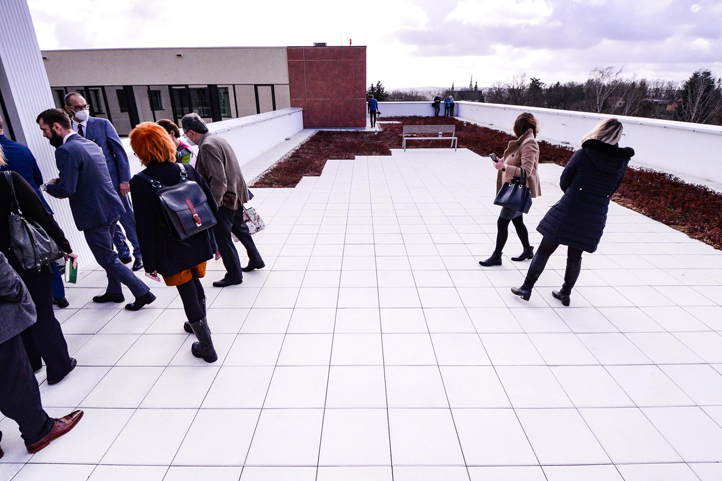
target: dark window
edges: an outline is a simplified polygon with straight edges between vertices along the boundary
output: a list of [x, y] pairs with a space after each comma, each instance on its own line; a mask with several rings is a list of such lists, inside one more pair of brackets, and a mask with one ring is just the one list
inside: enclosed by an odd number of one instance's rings
[[210, 100], [210, 93], [209, 88], [205, 87], [206, 88], [190, 88], [190, 98], [192, 107], [192, 111], [196, 113], [203, 118], [211, 118], [212, 116]]
[[55, 102], [57, 108], [63, 109], [64, 107], [64, 102], [65, 90], [63, 89], [55, 89], [53, 90], [54, 94], [54, 98]]
[[221, 87], [218, 89], [220, 102], [221, 116], [224, 118], [232, 118], [231, 109], [230, 99], [229, 92], [229, 87]]
[[92, 111], [96, 114], [104, 114], [103, 105], [101, 101], [101, 95], [99, 89], [90, 89], [89, 91], [90, 95], [89, 99]]
[[118, 89], [116, 91], [120, 112], [128, 112], [128, 101], [126, 93], [123, 89]]
[[161, 91], [157, 90], [149, 90], [148, 92], [151, 109], [154, 111], [159, 111], [164, 110], [162, 99]]

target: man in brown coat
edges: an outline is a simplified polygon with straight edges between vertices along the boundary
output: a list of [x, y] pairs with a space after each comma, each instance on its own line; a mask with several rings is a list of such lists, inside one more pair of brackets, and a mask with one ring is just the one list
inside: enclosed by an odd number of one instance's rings
[[[195, 169], [207, 182], [218, 206], [217, 223], [214, 227], [214, 232], [220, 253], [227, 272], [223, 279], [212, 284], [216, 287], [224, 287], [242, 283], [242, 273], [266, 267], [255, 245], [243, 216], [243, 204], [249, 201], [249, 193], [233, 148], [224, 138], [209, 132], [205, 122], [195, 112], [184, 116], [181, 121], [185, 137], [199, 148]], [[241, 268], [239, 257], [230, 234], [235, 234], [246, 249], [249, 259], [248, 267]]]

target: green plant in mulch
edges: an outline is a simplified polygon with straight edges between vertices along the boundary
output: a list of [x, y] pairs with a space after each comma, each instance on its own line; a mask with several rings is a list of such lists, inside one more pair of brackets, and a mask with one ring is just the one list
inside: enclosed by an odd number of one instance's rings
[[[437, 117], [406, 117], [402, 118], [383, 118], [379, 121], [397, 121], [402, 123], [382, 123], [383, 130], [377, 133], [362, 131], [320, 131], [286, 159], [275, 166], [254, 183], [252, 187], [293, 187], [305, 176], [320, 176], [327, 159], [353, 159], [357, 156], [391, 155], [391, 149], [401, 149], [402, 125], [455, 125], [460, 148], [466, 148], [482, 156], [487, 156], [492, 152], [501, 157], [508, 143], [515, 138], [503, 132], [482, 127], [451, 118]], [[690, 185], [671, 175], [646, 169], [629, 168], [621, 187], [612, 199], [618, 203], [683, 232], [718, 249], [722, 249], [722, 195], [702, 186]], [[541, 162], [552, 163], [565, 166], [573, 153], [574, 149], [539, 141]], [[417, 141], [409, 144], [406, 148], [439, 148], [441, 143], [437, 141]]]

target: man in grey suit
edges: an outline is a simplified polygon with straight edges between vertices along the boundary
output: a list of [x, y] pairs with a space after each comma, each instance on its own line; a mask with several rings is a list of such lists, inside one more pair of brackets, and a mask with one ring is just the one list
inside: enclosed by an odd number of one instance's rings
[[[0, 253], [0, 385], [0, 412], [17, 423], [29, 453], [33, 453], [42, 449], [55, 439], [67, 433], [79, 422], [83, 415], [83, 411], [76, 411], [60, 419], [50, 418], [43, 408], [38, 384], [23, 346], [20, 334], [35, 323], [36, 309], [28, 290], [16, 272], [12, 269], [4, 255]], [[0, 459], [5, 454], [0, 448]]]
[[56, 149], [55, 154], [59, 177], [44, 185], [48, 194], [57, 198], [69, 198], [70, 205], [77, 228], [84, 233], [87, 242], [97, 262], [107, 272], [108, 284], [106, 292], [93, 298], [94, 302], [102, 303], [111, 302], [120, 303], [124, 301], [121, 284], [125, 284], [136, 298], [134, 302], [126, 305], [126, 309], [135, 311], [154, 301], [155, 297], [147, 286], [121, 262], [113, 248], [113, 234], [124, 208], [110, 178], [102, 151], [95, 143], [79, 135], [71, 129], [70, 119], [64, 111], [59, 109], [48, 109], [38, 116], [37, 121], [44, 135]]
[[129, 263], [131, 259], [129, 249], [125, 239], [126, 235], [133, 248], [133, 254], [135, 261], [132, 267], [133, 271], [140, 270], [143, 266], [141, 253], [136, 231], [135, 219], [128, 194], [130, 190], [129, 183], [131, 177], [128, 158], [124, 148], [114, 127], [108, 120], [101, 118], [89, 117], [89, 106], [85, 98], [78, 92], [71, 92], [64, 96], [65, 108], [72, 120], [72, 129], [80, 135], [96, 143], [102, 150], [111, 180], [115, 189], [118, 194], [125, 210], [120, 217], [120, 223], [125, 231], [125, 235], [122, 229], [116, 228], [113, 240], [122, 263]]
[[[199, 147], [195, 169], [207, 182], [218, 206], [217, 223], [213, 228], [218, 248], [223, 260], [227, 273], [223, 279], [213, 282], [213, 286], [222, 287], [241, 284], [243, 272], [248, 272], [266, 267], [253, 240], [243, 215], [243, 204], [249, 201], [250, 196], [237, 159], [232, 147], [224, 138], [209, 132], [205, 123], [198, 114], [192, 113], [184, 116], [181, 121], [185, 137]], [[242, 269], [237, 251], [232, 240], [231, 234], [235, 235], [246, 249], [250, 263]]]

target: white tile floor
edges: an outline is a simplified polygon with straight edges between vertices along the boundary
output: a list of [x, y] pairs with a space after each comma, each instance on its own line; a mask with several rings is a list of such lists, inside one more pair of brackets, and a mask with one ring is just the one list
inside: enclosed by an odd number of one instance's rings
[[[396, 481], [567, 480], [721, 480], [722, 471], [722, 254], [646, 217], [612, 204], [606, 234], [597, 253], [584, 256], [584, 270], [567, 309], [550, 296], [563, 277], [564, 252], [555, 253], [529, 304], [511, 295], [508, 288], [521, 282], [528, 264], [508, 260], [521, 249], [513, 232], [502, 267], [481, 269], [476, 262], [491, 254], [498, 210], [491, 204], [495, 176], [489, 161], [466, 150], [416, 149], [387, 156], [328, 162], [321, 178], [306, 178], [294, 189], [256, 189], [253, 203], [269, 227], [255, 237], [268, 267], [246, 275], [243, 285], [219, 290], [209, 285], [223, 274], [221, 263], [212, 263], [206, 280], [210, 321], [220, 361], [208, 365], [190, 356], [191, 338], [182, 331], [183, 313], [175, 289], [152, 285], [159, 301], [136, 314], [88, 301], [105, 286], [101, 271], [82, 272], [82, 281], [67, 290], [71, 308], [56, 311], [79, 367], [58, 386], [41, 385], [42, 399], [52, 416], [81, 407], [87, 414], [76, 430], [35, 456], [26, 455], [16, 427], [10, 419], [0, 421], [4, 433], [0, 480], [278, 481], [392, 480]], [[531, 230], [558, 196], [558, 166], [542, 165], [543, 195], [526, 218]]]

